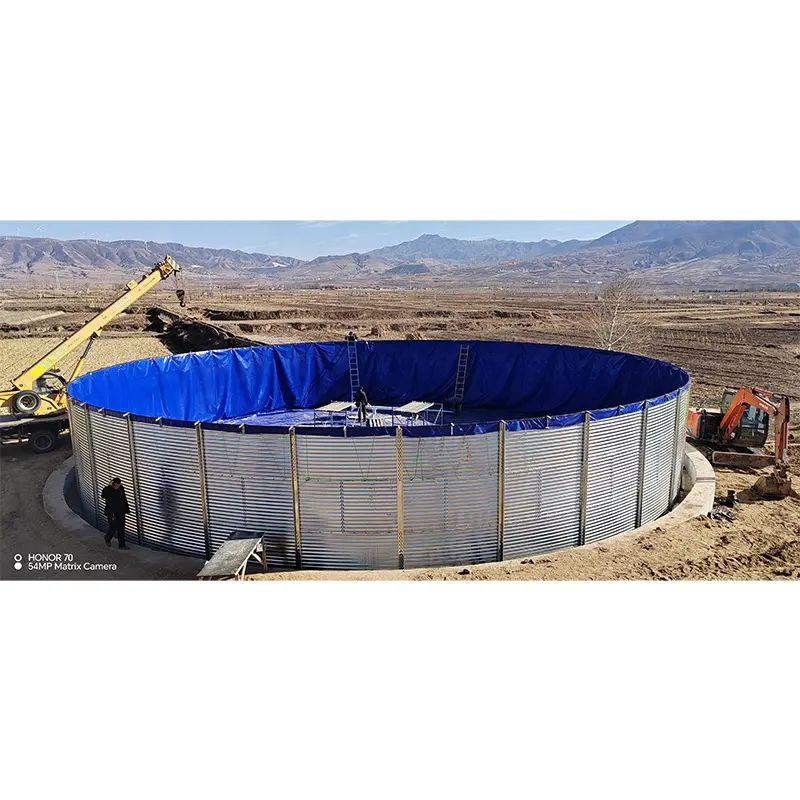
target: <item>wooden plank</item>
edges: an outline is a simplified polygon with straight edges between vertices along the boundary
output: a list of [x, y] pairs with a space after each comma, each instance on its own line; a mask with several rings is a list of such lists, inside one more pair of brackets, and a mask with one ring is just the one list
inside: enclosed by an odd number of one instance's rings
[[262, 539], [262, 534], [258, 533], [237, 531], [232, 534], [220, 547], [213, 556], [204, 566], [198, 574], [197, 578], [224, 577], [233, 577], [244, 566], [252, 555], [259, 549]]
[[399, 407], [396, 410], [401, 413], [417, 414], [432, 407], [435, 403], [423, 401], [411, 401]]
[[354, 405], [351, 401], [334, 401], [315, 409], [319, 412], [340, 412], [352, 409]]

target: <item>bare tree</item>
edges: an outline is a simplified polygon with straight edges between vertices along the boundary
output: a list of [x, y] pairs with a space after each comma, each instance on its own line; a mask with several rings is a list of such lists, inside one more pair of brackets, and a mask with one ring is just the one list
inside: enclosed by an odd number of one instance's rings
[[605, 285], [590, 307], [588, 315], [588, 327], [596, 347], [608, 350], [619, 350], [633, 352], [641, 352], [646, 349], [652, 337], [652, 331], [644, 311], [636, 306], [642, 295], [640, 278], [634, 273], [624, 272]]

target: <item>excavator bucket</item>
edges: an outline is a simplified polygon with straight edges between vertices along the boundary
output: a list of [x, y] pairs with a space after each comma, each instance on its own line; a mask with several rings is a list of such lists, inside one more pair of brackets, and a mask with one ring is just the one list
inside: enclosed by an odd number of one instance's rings
[[788, 475], [784, 477], [775, 471], [769, 474], [759, 477], [751, 489], [753, 493], [761, 497], [768, 498], [781, 498], [789, 496], [792, 492], [792, 487], [791, 476]]

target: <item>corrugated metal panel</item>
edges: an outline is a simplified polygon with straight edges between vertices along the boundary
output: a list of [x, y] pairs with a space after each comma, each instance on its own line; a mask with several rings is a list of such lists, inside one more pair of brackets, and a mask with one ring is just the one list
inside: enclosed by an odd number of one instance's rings
[[236, 529], [263, 533], [269, 567], [295, 568], [295, 544], [289, 435], [247, 435], [231, 432], [207, 430], [202, 432], [206, 468], [211, 547], [213, 553]]
[[102, 531], [107, 531], [109, 525], [103, 512], [104, 502], [99, 496], [102, 488], [109, 485], [114, 476], [122, 479], [131, 512], [126, 518], [126, 539], [135, 540], [137, 523], [129, 442], [127, 419], [104, 415], [96, 411], [90, 411], [95, 458], [95, 466], [98, 484], [99, 512], [99, 519]]
[[[397, 481], [397, 438], [388, 436], [348, 438], [297, 435], [296, 443], [302, 564], [303, 568], [352, 569], [394, 568], [398, 567]], [[499, 433], [402, 439], [404, 562], [406, 567], [488, 562], [497, 558], [498, 470]], [[209, 535], [212, 552], [235, 530], [264, 530], [270, 565], [289, 569], [295, 565], [294, 514], [289, 436], [203, 431]], [[522, 557], [579, 544], [583, 426], [505, 433], [504, 488], [504, 558]], [[188, 555], [205, 556], [205, 530], [196, 429], [137, 422], [133, 423], [143, 538], [146, 544]], [[589, 437], [586, 524], [587, 543], [636, 527], [636, 518], [641, 412], [591, 423]], [[117, 473], [126, 485], [131, 506], [129, 534], [135, 537], [136, 513], [127, 420], [92, 411], [90, 438], [83, 407], [73, 407], [71, 424], [79, 489], [90, 522], [94, 523], [94, 490], [90, 441], [94, 448], [94, 465], [101, 488]], [[670, 482], [680, 474], [682, 446], [675, 450], [676, 402], [683, 422], [688, 408], [688, 392], [648, 411], [641, 522], [653, 520], [668, 509]]]
[[673, 501], [680, 491], [680, 485], [685, 439], [689, 402], [689, 392], [685, 391], [679, 396], [680, 410], [678, 429], [678, 444], [674, 466], [673, 485], [674, 492]]
[[78, 490], [84, 512], [84, 516], [91, 524], [95, 525], [95, 510], [91, 456], [88, 433], [86, 425], [86, 411], [84, 407], [76, 405], [70, 401], [70, 432], [78, 484]]
[[403, 439], [404, 550], [406, 567], [488, 562], [497, 558], [498, 447], [499, 435], [495, 432], [481, 435]]
[[674, 464], [675, 408], [676, 398], [666, 403], [650, 408], [648, 413], [645, 443], [643, 498], [642, 505], [642, 525], [657, 518], [667, 510], [670, 502], [669, 496], [671, 475]]
[[505, 437], [504, 500], [504, 558], [513, 558], [565, 548], [579, 544], [581, 461], [583, 429], [581, 425], [573, 427], [507, 432]]
[[193, 428], [179, 428], [135, 421], [133, 425], [138, 470], [143, 539], [146, 544], [182, 554], [205, 557], [205, 544], [196, 432]]
[[393, 437], [364, 437], [348, 439], [297, 435], [296, 440], [298, 469], [302, 568], [337, 569], [392, 569], [398, 566], [396, 494], [396, 444]]
[[642, 420], [642, 412], [590, 422], [589, 438], [586, 527], [585, 543], [596, 541], [636, 527], [636, 519], [638, 495], [639, 460]]

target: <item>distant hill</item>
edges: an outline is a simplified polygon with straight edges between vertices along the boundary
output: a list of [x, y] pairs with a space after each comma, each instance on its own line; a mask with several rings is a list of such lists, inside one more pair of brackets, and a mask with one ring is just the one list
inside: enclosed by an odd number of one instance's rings
[[498, 265], [522, 259], [536, 258], [546, 253], [560, 253], [577, 249], [587, 243], [576, 240], [561, 242], [557, 240], [544, 240], [537, 242], [521, 242], [492, 239], [478, 240], [463, 240], [444, 237], [434, 234], [424, 234], [416, 239], [362, 253], [355, 253], [319, 257], [286, 272], [286, 278], [307, 280], [338, 279], [357, 280], [372, 279], [382, 276], [440, 275], [469, 266]]
[[45, 238], [0, 237], [0, 278], [13, 279], [57, 272], [64, 278], [88, 279], [106, 276], [113, 280], [147, 270], [169, 253], [189, 272], [211, 273], [216, 276], [234, 278], [246, 275], [268, 275], [282, 269], [303, 263], [298, 259], [232, 250], [190, 247], [177, 243], [162, 243], [124, 240], [109, 242], [90, 240], [61, 240]]
[[565, 254], [556, 254], [501, 267], [513, 279], [522, 279], [521, 273], [527, 273], [527, 280], [555, 283], [583, 282], [596, 283], [621, 270], [637, 270], [648, 283], [679, 286], [758, 287], [784, 287], [800, 278], [800, 221], [636, 221]]
[[402, 260], [423, 262], [427, 260], [438, 262], [448, 262], [462, 264], [496, 264], [523, 259], [533, 258], [549, 252], [574, 249], [586, 243], [575, 240], [566, 243], [555, 240], [542, 240], [538, 242], [523, 242], [499, 240], [493, 238], [482, 240], [462, 240], [443, 237], [433, 234], [425, 234], [414, 240], [370, 251], [368, 255], [393, 261]]
[[637, 244], [677, 235], [684, 231], [694, 230], [703, 223], [675, 221], [658, 222], [654, 221], [637, 221], [609, 233], [583, 246], [587, 248], [594, 247], [602, 247], [621, 244]]
[[367, 252], [323, 256], [307, 261], [284, 256], [185, 246], [180, 244], [133, 241], [58, 240], [42, 238], [0, 237], [0, 284], [40, 277], [46, 280], [60, 279], [117, 281], [140, 275], [168, 253], [183, 265], [187, 275], [229, 281], [262, 281], [272, 285], [369, 284], [445, 283], [463, 286], [497, 283], [560, 287], [579, 283], [598, 284], [621, 270], [637, 270], [650, 284], [713, 287], [785, 287], [800, 282], [800, 222], [788, 221], [637, 221], [590, 242], [546, 240], [526, 242], [496, 240], [459, 240], [426, 233], [416, 239]]
[[590, 250], [619, 245], [629, 246], [636, 266], [649, 266], [690, 261], [696, 259], [711, 259], [721, 256], [733, 256], [748, 260], [788, 253], [800, 249], [800, 223], [788, 221], [716, 221], [682, 222], [635, 222], [585, 245], [583, 249]]

